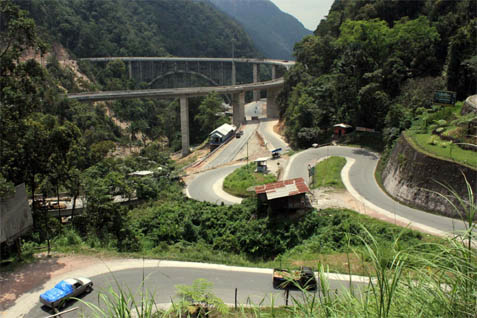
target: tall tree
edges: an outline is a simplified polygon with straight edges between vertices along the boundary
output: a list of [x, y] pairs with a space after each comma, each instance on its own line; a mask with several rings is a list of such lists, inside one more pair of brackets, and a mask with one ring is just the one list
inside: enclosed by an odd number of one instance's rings
[[26, 16], [26, 12], [21, 10], [9, 0], [0, 0], [0, 92], [0, 172], [6, 179], [15, 183], [20, 183], [24, 181], [24, 172], [19, 164], [22, 160], [21, 156], [25, 152], [20, 141], [25, 133], [25, 119], [34, 111], [39, 109], [42, 103], [42, 92], [41, 87], [45, 78], [45, 74], [41, 67], [36, 62], [31, 60], [24, 62], [19, 58], [28, 50], [45, 52], [46, 47], [38, 38], [35, 32], [33, 20]]

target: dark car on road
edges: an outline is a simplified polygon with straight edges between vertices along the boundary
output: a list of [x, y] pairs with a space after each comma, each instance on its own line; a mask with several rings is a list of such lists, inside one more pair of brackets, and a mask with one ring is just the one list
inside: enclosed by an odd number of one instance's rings
[[317, 286], [317, 281], [312, 268], [308, 267], [303, 267], [298, 270], [274, 269], [273, 274], [273, 287], [276, 289], [284, 289], [300, 287], [307, 290], [316, 290]]

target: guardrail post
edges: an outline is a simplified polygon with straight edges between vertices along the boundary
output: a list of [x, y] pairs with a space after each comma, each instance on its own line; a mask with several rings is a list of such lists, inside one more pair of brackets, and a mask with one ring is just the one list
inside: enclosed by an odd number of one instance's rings
[[287, 287], [286, 290], [286, 304], [284, 305], [288, 306], [289, 300], [289, 287]]
[[235, 310], [237, 310], [237, 302], [238, 302], [237, 300], [238, 296], [237, 298], [238, 294], [238, 290], [239, 289], [235, 288]]

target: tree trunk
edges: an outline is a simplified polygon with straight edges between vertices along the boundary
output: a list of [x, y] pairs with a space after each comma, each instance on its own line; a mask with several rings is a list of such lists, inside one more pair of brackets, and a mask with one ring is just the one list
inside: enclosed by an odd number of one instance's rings
[[22, 260], [21, 245], [21, 239], [20, 237], [16, 239], [16, 243], [17, 255], [19, 260]]

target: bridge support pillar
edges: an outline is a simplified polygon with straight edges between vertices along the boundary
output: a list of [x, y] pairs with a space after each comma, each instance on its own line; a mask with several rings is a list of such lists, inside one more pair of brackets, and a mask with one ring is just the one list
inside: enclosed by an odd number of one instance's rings
[[232, 124], [238, 128], [241, 124], [245, 122], [245, 107], [244, 109], [245, 101], [245, 92], [240, 92], [242, 93], [236, 93], [232, 94], [233, 120]]
[[270, 88], [268, 89], [267, 90], [267, 101], [266, 110], [267, 118], [279, 118], [279, 112], [280, 114], [279, 106], [277, 102], [277, 97], [280, 92], [280, 88]]
[[276, 79], [276, 73], [277, 67], [276, 65], [272, 65], [272, 79]]
[[[253, 64], [253, 83], [256, 83], [260, 81], [259, 74], [259, 64]], [[254, 101], [258, 101], [260, 98], [260, 90], [253, 90], [253, 99]]]
[[133, 77], [132, 76], [132, 61], [129, 61], [128, 64], [128, 69], [129, 79], [130, 81]]
[[232, 72], [231, 85], [236, 85], [236, 69], [235, 62], [232, 61]]
[[181, 126], [182, 148], [182, 155], [183, 157], [187, 156], [190, 152], [190, 148], [189, 127], [189, 111], [188, 98], [185, 96], [181, 96], [180, 99], [180, 112]]

